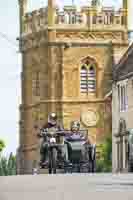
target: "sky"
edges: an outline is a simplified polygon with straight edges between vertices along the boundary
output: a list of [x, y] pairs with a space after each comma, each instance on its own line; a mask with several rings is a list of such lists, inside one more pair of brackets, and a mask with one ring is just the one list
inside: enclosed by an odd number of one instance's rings
[[[0, 56], [1, 54], [0, 63], [0, 70], [1, 68], [0, 77], [0, 133], [0, 139], [3, 139], [5, 141], [6, 147], [4, 154], [8, 155], [11, 152], [15, 153], [17, 148], [19, 144], [19, 129], [18, 125], [19, 119], [19, 105], [21, 102], [21, 86], [20, 82], [21, 62], [21, 55], [18, 50], [18, 42], [16, 39], [19, 35], [19, 15], [18, 0], [5, 0], [1, 1], [0, 8]], [[47, 0], [29, 0], [29, 11], [32, 9], [36, 9], [46, 4]], [[121, 3], [121, 0], [103, 0], [103, 4], [106, 6], [115, 6], [119, 7]], [[68, 0], [57, 0], [57, 3], [61, 5], [66, 4], [66, 5], [71, 4], [72, 1]], [[78, 4], [86, 5], [89, 0], [75, 0], [75, 4], [80, 5]]]

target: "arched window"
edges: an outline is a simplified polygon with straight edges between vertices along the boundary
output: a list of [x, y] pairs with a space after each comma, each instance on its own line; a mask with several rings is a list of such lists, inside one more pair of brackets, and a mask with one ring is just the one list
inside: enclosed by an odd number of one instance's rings
[[87, 93], [87, 68], [84, 66], [81, 67], [80, 80], [80, 88], [82, 93]]
[[96, 78], [95, 69], [93, 65], [92, 64], [88, 70], [88, 91], [90, 92], [94, 92], [96, 88]]
[[81, 93], [87, 93], [87, 94], [91, 92], [95, 92], [96, 90], [96, 62], [95, 64], [94, 60], [90, 59], [86, 59], [88, 60], [85, 60], [85, 62], [83, 62], [80, 73], [80, 89]]

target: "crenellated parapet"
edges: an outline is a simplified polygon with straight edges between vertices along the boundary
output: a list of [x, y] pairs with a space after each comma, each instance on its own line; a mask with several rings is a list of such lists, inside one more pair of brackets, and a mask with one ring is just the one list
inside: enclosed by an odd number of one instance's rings
[[101, 11], [102, 12], [97, 12], [97, 10], [95, 8], [91, 7], [82, 7], [80, 12], [79, 12], [75, 9], [69, 9], [64, 7], [64, 11], [62, 12], [58, 12], [57, 16], [58, 16], [57, 24], [77, 24], [84, 25], [90, 27], [91, 27], [94, 25], [96, 29], [99, 26], [108, 26], [117, 25], [121, 26], [125, 25], [124, 21], [123, 20], [124, 15], [123, 14], [123, 10], [121, 9], [117, 11], [114, 10], [113, 7], [103, 7]]
[[[113, 7], [103, 7], [101, 11], [99, 13], [95, 7], [81, 7], [80, 11], [74, 6], [65, 6], [63, 10], [62, 11], [58, 8], [53, 8], [55, 9], [54, 16], [54, 24], [52, 25], [55, 29], [62, 28], [84, 28], [96, 30], [99, 29], [103, 30], [104, 29], [109, 29], [116, 30], [125, 28], [125, 27], [127, 23], [127, 17], [124, 9], [120, 9], [116, 12]], [[23, 18], [24, 28], [23, 34], [28, 34], [40, 31], [48, 27], [48, 15], [47, 8], [41, 8], [30, 13], [26, 13]]]

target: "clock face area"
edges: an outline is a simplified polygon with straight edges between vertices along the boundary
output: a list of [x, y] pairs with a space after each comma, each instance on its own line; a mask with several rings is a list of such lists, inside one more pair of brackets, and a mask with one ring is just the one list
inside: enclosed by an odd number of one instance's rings
[[86, 110], [88, 111], [83, 111], [81, 114], [81, 120], [84, 125], [88, 127], [91, 127], [96, 126], [99, 119], [98, 113], [92, 110]]

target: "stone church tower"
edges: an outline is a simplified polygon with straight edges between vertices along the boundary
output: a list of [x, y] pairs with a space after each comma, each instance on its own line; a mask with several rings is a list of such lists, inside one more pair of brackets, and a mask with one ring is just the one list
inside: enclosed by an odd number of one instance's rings
[[83, 7], [78, 12], [75, 6], [64, 6], [63, 12], [54, 4], [55, 0], [48, 0], [48, 6], [32, 12], [28, 14], [27, 9], [28, 0], [19, 0], [20, 18], [20, 50], [22, 54], [22, 71], [21, 75], [22, 85], [22, 103], [20, 106], [20, 145], [18, 151], [18, 156], [19, 160], [18, 165], [19, 173], [31, 173], [34, 164], [38, 158], [38, 141], [34, 127], [37, 125], [41, 127], [42, 124], [47, 121], [48, 113], [53, 111], [58, 114], [59, 120], [63, 122], [65, 128], [69, 128], [71, 120], [80, 120], [82, 128], [88, 129], [89, 136], [92, 142], [99, 144], [103, 142], [104, 138], [111, 133], [111, 108], [110, 110], [111, 101], [108, 95], [111, 91], [112, 69], [113, 63], [118, 61], [127, 48], [128, 42], [127, 17], [127, 12], [126, 4], [117, 12], [111, 7], [102, 7], [100, 9], [93, 3], [91, 7], [87, 6]]

